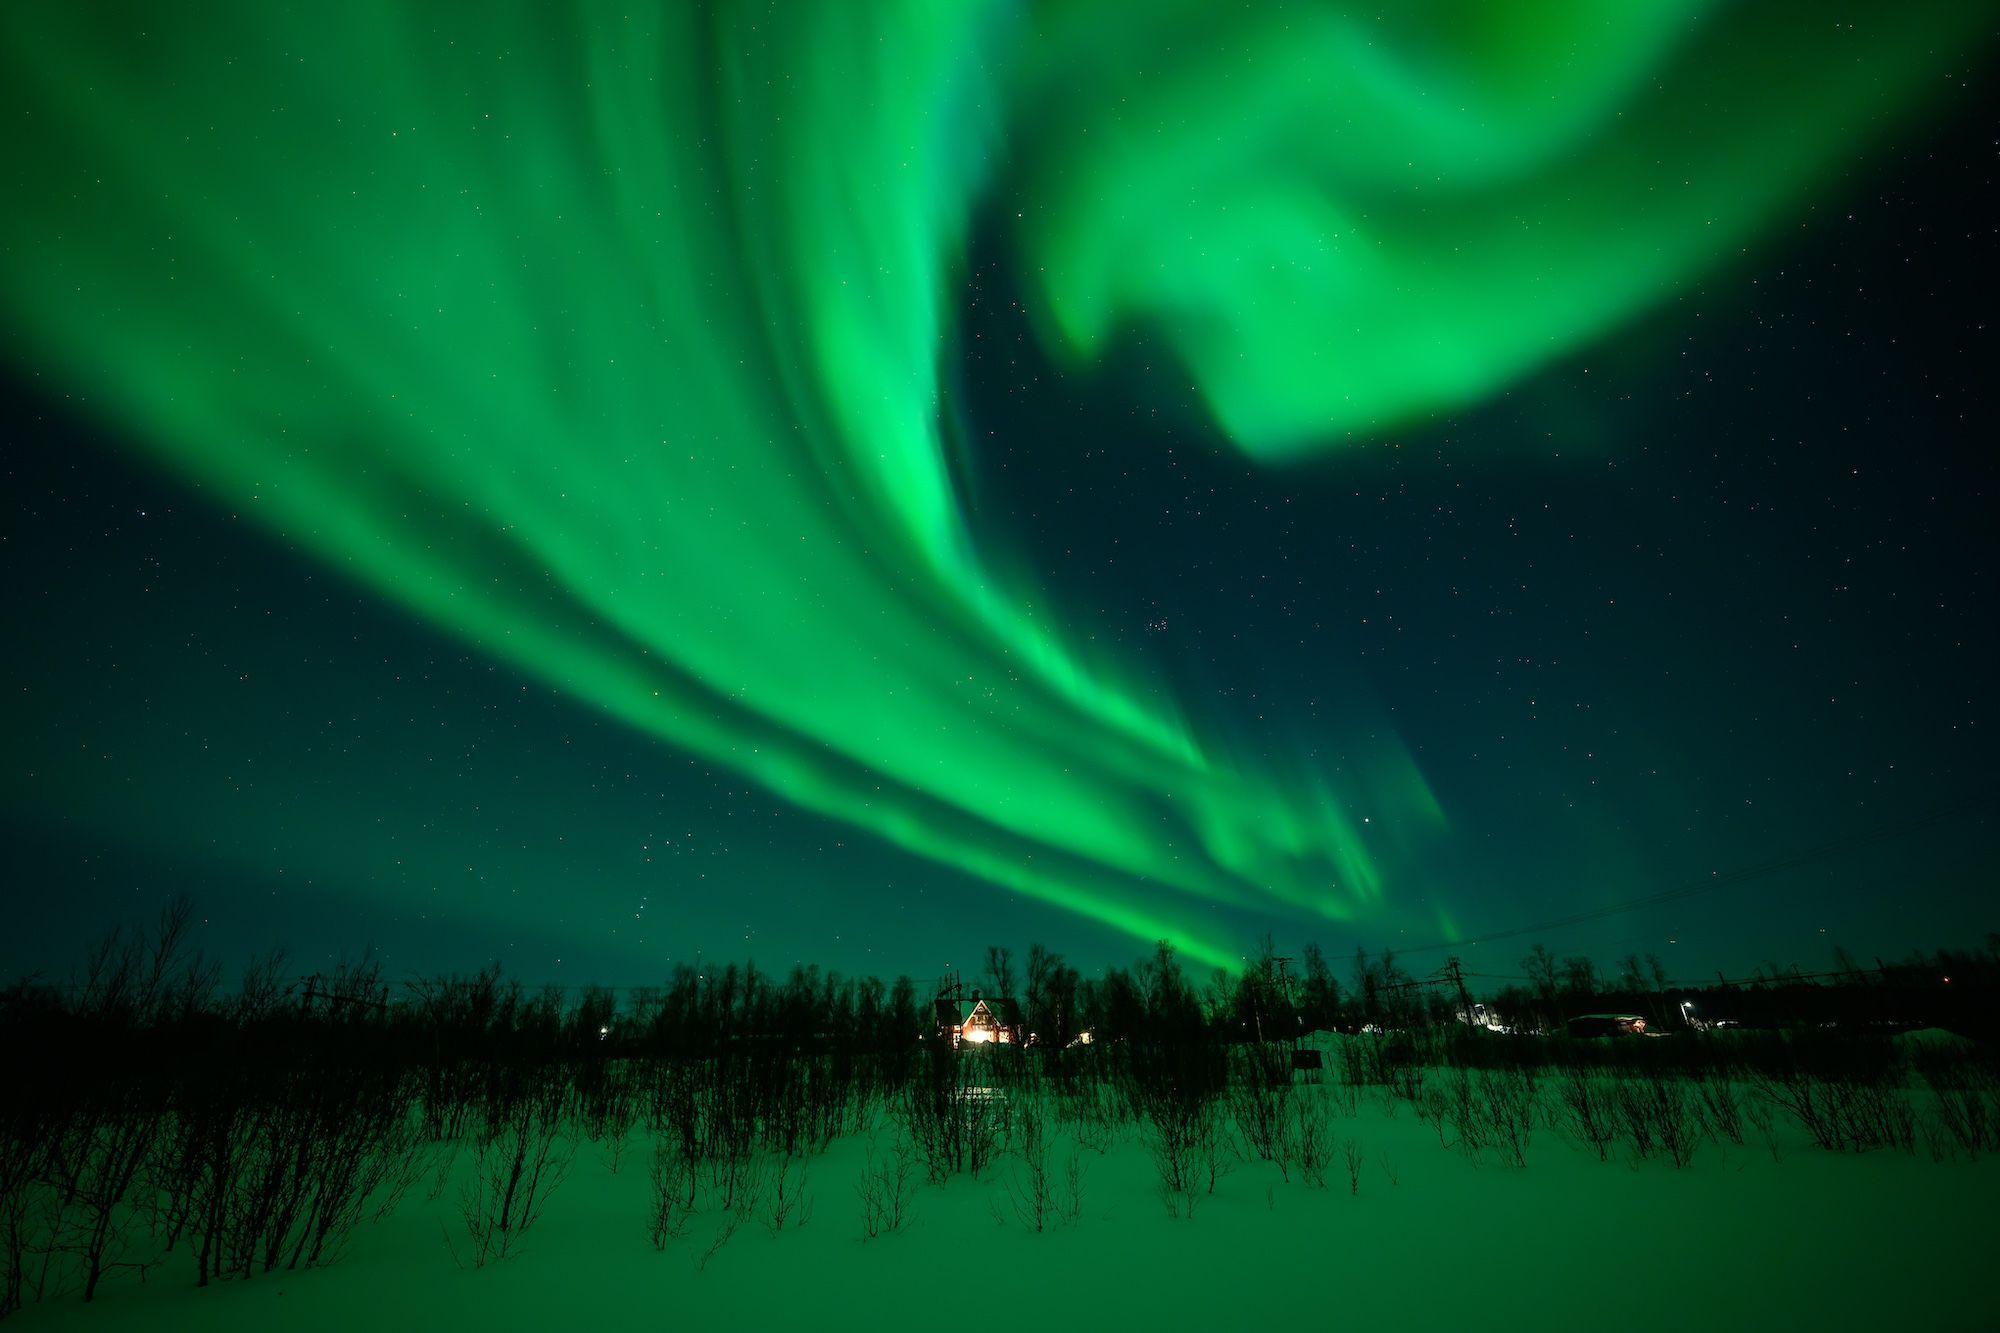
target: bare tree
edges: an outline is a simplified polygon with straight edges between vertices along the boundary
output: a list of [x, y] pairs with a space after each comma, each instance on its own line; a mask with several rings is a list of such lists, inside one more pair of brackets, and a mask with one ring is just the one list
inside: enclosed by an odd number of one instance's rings
[[982, 982], [991, 997], [1013, 997], [1016, 980], [1011, 949], [1001, 945], [989, 945], [986, 950], [986, 961]]

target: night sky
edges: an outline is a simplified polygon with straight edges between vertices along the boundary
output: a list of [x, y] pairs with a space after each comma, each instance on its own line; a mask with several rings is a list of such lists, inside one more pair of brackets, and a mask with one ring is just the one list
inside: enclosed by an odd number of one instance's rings
[[[41, 6], [0, 17], [5, 223], [0, 230], [1, 658], [0, 967], [64, 969], [93, 934], [189, 892], [224, 957], [282, 942], [308, 966], [375, 948], [394, 974], [501, 963], [524, 980], [640, 984], [697, 955], [925, 976], [1039, 939], [1088, 967], [1131, 960], [1164, 934], [1205, 966], [1254, 945], [1401, 948], [1501, 975], [1538, 939], [1560, 953], [1658, 953], [1676, 978], [1968, 942], [2000, 927], [1991, 700], [1996, 672], [1995, 153], [1990, 34], [1956, 4], [1860, 8], [1829, 36], [1814, 5], [1655, 24], [1491, 6], [1493, 31], [1464, 32], [1445, 4], [1396, 29], [1337, 7], [1201, 31], [1203, 7], [1162, 5], [1153, 32], [1086, 6], [772, 16], [729, 5], [602, 21], [517, 17], [421, 30], [385, 7], [340, 22], [257, 6], [164, 32]], [[1713, 891], [1611, 911], [1715, 877]]]

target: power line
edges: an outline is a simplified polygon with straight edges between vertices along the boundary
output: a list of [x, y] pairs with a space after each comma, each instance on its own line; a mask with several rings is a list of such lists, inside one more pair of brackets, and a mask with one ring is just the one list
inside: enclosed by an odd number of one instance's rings
[[[1696, 990], [1723, 987], [1777, 986], [1834, 978], [1889, 977], [1919, 969], [1917, 964], [1905, 963], [1864, 968], [1840, 968], [1810, 973], [1789, 972], [1776, 975], [1755, 975], [1733, 979], [1719, 976], [1698, 979], [1666, 978], [1663, 984], [1666, 989]], [[1536, 979], [1522, 975], [1469, 972], [1462, 974], [1469, 978], [1534, 983]], [[1616, 994], [1625, 988], [1616, 984], [1597, 986], [1598, 993]], [[1440, 984], [1435, 978], [1422, 984]], [[1651, 992], [1658, 988], [1648, 986], [1641, 988]]]

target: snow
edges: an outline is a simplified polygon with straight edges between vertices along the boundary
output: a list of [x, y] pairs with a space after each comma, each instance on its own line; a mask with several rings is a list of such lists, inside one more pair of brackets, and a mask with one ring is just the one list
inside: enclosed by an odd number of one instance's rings
[[1688, 1170], [1661, 1160], [1601, 1162], [1544, 1128], [1520, 1170], [1448, 1150], [1411, 1110], [1370, 1094], [1333, 1131], [1366, 1146], [1358, 1194], [1337, 1160], [1323, 1191], [1284, 1181], [1270, 1163], [1238, 1160], [1188, 1221], [1168, 1218], [1144, 1143], [1133, 1127], [1105, 1154], [1088, 1153], [1080, 1222], [1036, 1235], [1012, 1221], [1007, 1184], [1018, 1163], [1003, 1158], [981, 1178], [920, 1185], [908, 1230], [864, 1242], [855, 1190], [869, 1140], [844, 1138], [809, 1167], [814, 1209], [806, 1226], [774, 1235], [751, 1219], [710, 1255], [726, 1216], [704, 1215], [664, 1252], [646, 1239], [647, 1154], [642, 1138], [614, 1174], [590, 1143], [515, 1256], [482, 1270], [456, 1267], [446, 1236], [465, 1249], [453, 1185], [430, 1199], [420, 1187], [387, 1219], [364, 1227], [337, 1265], [195, 1289], [185, 1256], [172, 1256], [144, 1279], [119, 1277], [88, 1307], [72, 1296], [21, 1312], [18, 1329], [346, 1330], [775, 1328], [891, 1329], [993, 1320], [1054, 1329], [1446, 1326], [1465, 1329], [2000, 1328], [2000, 1300], [1991, 1277], [2000, 1168], [1992, 1159], [1933, 1162], [1923, 1153], [1827, 1154], [1788, 1128], [1779, 1150], [1705, 1143]]

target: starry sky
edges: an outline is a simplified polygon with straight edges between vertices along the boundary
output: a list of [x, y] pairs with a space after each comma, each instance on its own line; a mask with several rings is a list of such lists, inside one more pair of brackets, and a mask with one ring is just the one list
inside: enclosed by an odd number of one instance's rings
[[1224, 966], [1261, 936], [1505, 970], [1537, 938], [1563, 953], [1658, 952], [1674, 976], [1959, 942], [1995, 928], [1993, 500], [1991, 13], [1963, 5], [1823, 6], [1610, 8], [1421, 4], [1394, 20], [1338, 4], [1246, 10], [1163, 3], [1142, 25], [1114, 6], [537, 8], [469, 20], [245, 5], [151, 27], [117, 5], [14, 10], [0, 20], [5, 225], [0, 225], [0, 544], [6, 969], [62, 967], [94, 932], [189, 892], [225, 956], [278, 942], [312, 963], [374, 947], [397, 972], [503, 964], [529, 981], [641, 983], [700, 955], [929, 976], [995, 942], [1045, 941], [1087, 966], [1130, 959], [1158, 937]]

